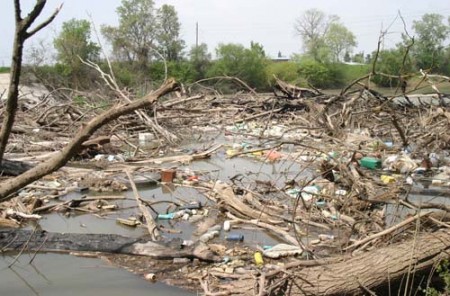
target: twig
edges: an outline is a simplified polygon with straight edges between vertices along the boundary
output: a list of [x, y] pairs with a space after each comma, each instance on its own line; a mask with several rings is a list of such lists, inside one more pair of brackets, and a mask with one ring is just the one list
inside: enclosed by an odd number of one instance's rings
[[36, 256], [42, 248], [47, 241], [48, 240], [48, 236], [46, 235], [42, 243], [35, 252], [29, 262], [30, 265], [34, 260]]
[[348, 250], [353, 249], [361, 245], [371, 241], [382, 236], [389, 234], [396, 230], [397, 230], [406, 225], [414, 221], [430, 214], [432, 213], [430, 212], [423, 212], [421, 213], [416, 215], [408, 218], [404, 220], [404, 221], [385, 230], [377, 233], [359, 241], [355, 242], [354, 244], [344, 248], [344, 250]]
[[144, 216], [146, 220], [147, 224], [147, 228], [152, 240], [157, 241], [160, 237], [160, 235], [155, 221], [143, 203], [142, 203], [140, 195], [134, 182], [132, 176], [128, 170], [127, 169], [126, 173], [131, 185], [136, 201], [141, 212]]
[[18, 254], [17, 254], [12, 263], [8, 265], [8, 268], [11, 268], [15, 263], [21, 255], [25, 249], [28, 245], [32, 238], [37, 228], [38, 227], [35, 227], [30, 235], [28, 239], [22, 247], [22, 248]]

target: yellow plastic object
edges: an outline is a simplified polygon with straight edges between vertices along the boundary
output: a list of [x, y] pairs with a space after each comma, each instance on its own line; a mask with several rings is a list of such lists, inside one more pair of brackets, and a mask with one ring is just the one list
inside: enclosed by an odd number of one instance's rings
[[254, 255], [254, 259], [257, 266], [262, 266], [264, 263], [263, 258], [261, 252], [255, 252]]
[[251, 154], [258, 157], [263, 156], [263, 152], [261, 151], [254, 151], [256, 152], [252, 152]]
[[394, 183], [396, 180], [396, 178], [392, 176], [386, 175], [381, 175], [380, 177], [381, 181], [385, 184]]
[[238, 153], [238, 151], [234, 149], [228, 149], [226, 152], [227, 156], [231, 157]]

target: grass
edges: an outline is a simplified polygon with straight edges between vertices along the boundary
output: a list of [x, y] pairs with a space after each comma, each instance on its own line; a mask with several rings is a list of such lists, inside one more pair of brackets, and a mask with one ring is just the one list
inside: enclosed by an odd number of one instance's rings
[[10, 68], [8, 67], [0, 67], [0, 73], [9, 73], [10, 72]]
[[[347, 85], [352, 81], [359, 78], [364, 76], [371, 71], [371, 65], [350, 65], [342, 64], [338, 66], [341, 73], [343, 74], [345, 83]], [[431, 94], [436, 92], [427, 81], [423, 81], [422, 77], [418, 76], [414, 77], [408, 81], [407, 93], [412, 94]], [[370, 83], [368, 86], [372, 89], [382, 94], [387, 96], [391, 96], [401, 94], [401, 90], [395, 84], [391, 87], [379, 87], [374, 83]], [[436, 83], [435, 85], [441, 93], [450, 94], [450, 82], [447, 81]], [[330, 94], [340, 94], [341, 88], [335, 89], [328, 89], [324, 90], [325, 93]], [[363, 81], [362, 83], [366, 84], [368, 81]]]

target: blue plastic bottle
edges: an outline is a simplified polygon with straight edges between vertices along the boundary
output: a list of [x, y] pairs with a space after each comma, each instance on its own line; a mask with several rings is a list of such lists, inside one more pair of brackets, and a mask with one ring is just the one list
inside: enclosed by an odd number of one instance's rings
[[231, 241], [243, 241], [244, 239], [244, 235], [240, 234], [228, 234], [230, 235], [226, 236], [226, 240]]

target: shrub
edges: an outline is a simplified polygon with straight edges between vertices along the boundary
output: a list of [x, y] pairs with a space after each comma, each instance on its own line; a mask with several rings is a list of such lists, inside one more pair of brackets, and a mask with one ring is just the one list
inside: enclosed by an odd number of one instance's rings
[[298, 64], [294, 62], [273, 62], [268, 64], [267, 71], [267, 76], [271, 85], [273, 85], [275, 81], [274, 76], [286, 82], [297, 85], [303, 86], [307, 86], [306, 80], [300, 77], [299, 72]]
[[322, 63], [309, 58], [302, 58], [299, 62], [299, 69], [298, 71], [301, 77], [303, 77], [307, 82], [315, 87], [322, 88], [334, 88], [342, 86], [344, 83], [343, 78], [343, 74], [341, 70], [337, 64]]

